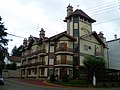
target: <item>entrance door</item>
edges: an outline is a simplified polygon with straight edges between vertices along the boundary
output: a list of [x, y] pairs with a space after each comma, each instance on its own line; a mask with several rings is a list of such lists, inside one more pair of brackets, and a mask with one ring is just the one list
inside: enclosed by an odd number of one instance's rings
[[60, 79], [64, 79], [62, 78], [67, 75], [67, 68], [61, 68], [60, 71]]

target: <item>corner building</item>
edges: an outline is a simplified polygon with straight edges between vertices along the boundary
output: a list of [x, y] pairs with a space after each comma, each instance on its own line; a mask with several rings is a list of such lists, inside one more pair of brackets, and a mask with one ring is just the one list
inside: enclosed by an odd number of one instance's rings
[[86, 13], [79, 9], [77, 9], [74, 11], [73, 12], [73, 7], [70, 5], [68, 5], [67, 10], [67, 15], [65, 18], [64, 22], [68, 23], [67, 24], [67, 31], [65, 31], [51, 37], [45, 37], [45, 32], [43, 28], [42, 27], [39, 36], [39, 38], [31, 36], [27, 39], [24, 39], [23, 44], [22, 55], [21, 64], [22, 62], [21, 69], [21, 77], [24, 78], [46, 78], [53, 74], [58, 76], [59, 80], [63, 78], [63, 76], [68, 75], [70, 79], [71, 78], [82, 78], [84, 75], [84, 66], [83, 64], [84, 56], [89, 55], [105, 56], [103, 55], [104, 49], [105, 47], [103, 34], [101, 32], [98, 34], [94, 31], [92, 31], [92, 23], [97, 22], [86, 14]]

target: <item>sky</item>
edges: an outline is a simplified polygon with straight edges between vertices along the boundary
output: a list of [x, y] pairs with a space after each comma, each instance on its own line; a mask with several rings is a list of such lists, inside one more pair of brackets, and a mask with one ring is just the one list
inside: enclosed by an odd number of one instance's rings
[[[42, 27], [45, 31], [45, 36], [48, 37], [52, 36], [61, 32], [66, 31], [67, 27], [65, 26], [68, 25], [64, 22], [63, 21], [67, 15], [66, 8], [69, 4], [73, 6], [73, 10], [80, 9], [82, 10], [91, 17], [97, 21], [98, 22], [93, 23], [92, 28], [92, 30], [97, 32], [98, 33], [102, 31], [107, 41], [110, 40], [114, 39], [114, 35], [117, 34], [117, 37], [120, 38], [120, 29], [119, 31], [120, 25], [120, 1], [118, 0], [0, 0], [0, 16], [1, 16], [5, 26], [8, 30], [7, 31], [9, 34], [16, 35], [16, 36], [13, 36], [9, 35], [5, 38], [7, 38], [10, 40], [7, 47], [8, 47], [9, 54], [15, 45], [18, 47], [23, 43], [24, 38], [28, 38], [31, 35], [37, 37], [39, 37], [39, 32]], [[15, 37], [17, 36], [21, 36], [19, 37]], [[78, 6], [79, 4], [79, 8]], [[11, 40], [12, 38], [12, 42]]]

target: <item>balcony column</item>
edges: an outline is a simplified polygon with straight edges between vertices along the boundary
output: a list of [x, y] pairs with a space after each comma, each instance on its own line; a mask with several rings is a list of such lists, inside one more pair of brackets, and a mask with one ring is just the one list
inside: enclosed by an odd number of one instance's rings
[[37, 80], [39, 77], [39, 71], [40, 71], [38, 66], [37, 65], [36, 77]]
[[27, 68], [25, 68], [25, 80], [27, 77]]

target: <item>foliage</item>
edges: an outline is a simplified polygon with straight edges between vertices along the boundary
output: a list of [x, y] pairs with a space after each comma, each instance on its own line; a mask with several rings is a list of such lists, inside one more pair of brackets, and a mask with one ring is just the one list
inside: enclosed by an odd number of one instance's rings
[[12, 56], [19, 56], [19, 58], [22, 54], [22, 51], [20, 51], [22, 47], [23, 46], [18, 47], [18, 49], [15, 45], [14, 48], [12, 50]]
[[4, 31], [7, 30], [4, 26], [4, 24], [5, 23], [1, 22], [2, 18], [0, 16], [0, 60], [2, 60], [3, 62], [5, 55], [5, 54], [7, 51], [7, 49], [3, 46], [6, 46], [8, 42], [8, 39], [4, 38], [7, 36], [7, 32]]
[[4, 26], [4, 24], [5, 23], [1, 22], [2, 18], [0, 16], [0, 74], [2, 77], [2, 70], [4, 67], [5, 66], [4, 63], [5, 54], [7, 54], [7, 49], [4, 47], [7, 46], [8, 42], [8, 39], [4, 38], [7, 36], [7, 32], [4, 31], [7, 30]]
[[54, 82], [55, 80], [55, 75], [53, 73], [50, 77], [50, 81]]
[[11, 63], [13, 64], [8, 64], [6, 65], [6, 69], [12, 70], [16, 70], [17, 68], [17, 66], [15, 62]]
[[86, 56], [83, 62], [83, 63], [85, 67], [86, 72], [88, 80], [92, 80], [94, 73], [97, 79], [98, 78], [99, 78], [104, 74], [105, 70], [105, 63], [103, 58], [101, 57], [87, 56]]
[[54, 83], [62, 85], [67, 86], [75, 86], [86, 87], [91, 85], [91, 83], [89, 81], [85, 80], [70, 80], [67, 82], [62, 82], [58, 81], [60, 82], [56, 82]]
[[68, 80], [68, 75], [64, 75], [66, 76], [63, 76], [62, 80], [63, 82], [67, 82]]

